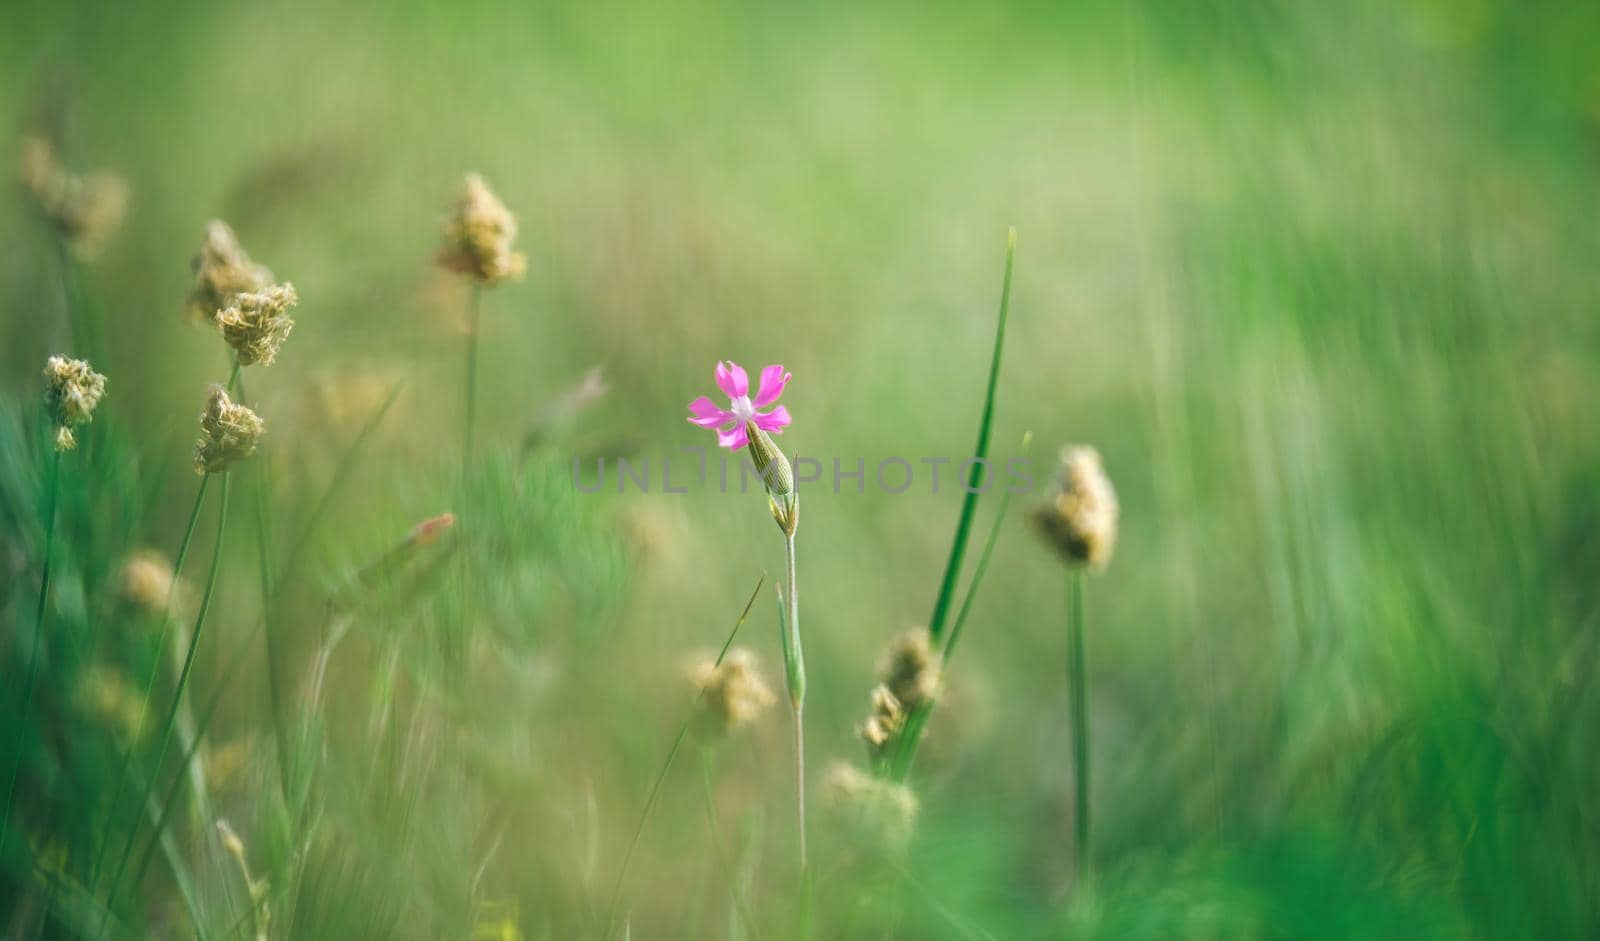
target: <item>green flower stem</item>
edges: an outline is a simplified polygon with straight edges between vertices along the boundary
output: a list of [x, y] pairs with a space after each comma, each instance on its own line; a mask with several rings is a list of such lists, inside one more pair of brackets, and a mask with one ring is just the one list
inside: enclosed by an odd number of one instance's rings
[[796, 576], [796, 560], [794, 536], [792, 532], [785, 534], [786, 565], [788, 586], [782, 620], [783, 638], [786, 678], [793, 716], [794, 762], [798, 851], [800, 868], [803, 875], [807, 872], [808, 861], [806, 830], [805, 761], [804, 734], [804, 702], [806, 682], [803, 651], [798, 616], [798, 594]]

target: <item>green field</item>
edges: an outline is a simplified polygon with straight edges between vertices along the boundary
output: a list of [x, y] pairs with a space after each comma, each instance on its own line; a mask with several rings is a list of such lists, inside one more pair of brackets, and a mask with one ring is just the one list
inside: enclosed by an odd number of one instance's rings
[[[118, 5], [18, 0], [0, 17], [0, 642], [0, 938], [352, 939], [1572, 939], [1600, 937], [1600, 95], [1600, 4], [1463, 0], [940, 4], [310, 3]], [[747, 462], [683, 419], [721, 360], [789, 369], [783, 450], [820, 461], [794, 539], [804, 653], [808, 864], [800, 868], [790, 709], [776, 586], [789, 587], [783, 540], [760, 490], [663, 492], [660, 466], [693, 483], [691, 447]], [[216, 326], [186, 318], [194, 257], [213, 218], [300, 297], [275, 363], [243, 366], [233, 392], [266, 423], [256, 453], [204, 478], [190, 466], [209, 385], [228, 383], [235, 356]], [[1095, 446], [1121, 505], [1114, 557], [1102, 573], [1066, 563], [1029, 524], [1063, 444]], [[914, 762], [908, 728], [877, 763], [860, 737], [887, 644], [934, 621], [936, 650], [971, 597]], [[517, 218], [525, 275], [485, 287], [435, 262], [465, 174], [479, 172]], [[122, 181], [126, 211], [98, 246], [72, 240], [36, 177], [41, 144], [54, 171]], [[108, 384], [74, 449], [57, 453], [41, 368], [55, 354], [87, 359]], [[755, 592], [734, 644], [773, 695], [726, 731], [692, 671], [726, 642]], [[992, 486], [966, 516], [955, 471], [982, 428], [995, 466], [1026, 454], [1038, 485], [1009, 502]], [[584, 491], [600, 458], [651, 467], [651, 485]], [[986, 398], [1012, 226], [1017, 237], [998, 374]], [[1071, 671], [1073, 588], [1083, 599], [1084, 684]], [[940, 636], [935, 610], [954, 545], [964, 547]], [[873, 479], [895, 457], [916, 473], [903, 494]], [[187, 543], [179, 586], [150, 594]], [[921, 458], [951, 458], [934, 493]], [[866, 476], [833, 488], [833, 460]]]

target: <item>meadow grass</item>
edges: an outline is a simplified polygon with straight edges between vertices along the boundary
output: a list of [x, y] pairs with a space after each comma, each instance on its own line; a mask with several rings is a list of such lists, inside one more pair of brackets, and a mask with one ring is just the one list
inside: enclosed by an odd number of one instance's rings
[[[802, 13], [709, 0], [689, 8], [479, 2], [447, 9], [403, 0], [378, 21], [358, 6], [177, 7], [164, 18], [100, 5], [16, 3], [0, 40], [0, 153], [44, 132], [70, 171], [109, 168], [128, 182], [127, 216], [94, 255], [77, 252], [20, 187], [0, 197], [0, 731], [0, 774], [16, 776], [0, 826], [0, 934], [6, 937], [531, 938], [1568, 938], [1600, 933], [1596, 773], [1600, 444], [1591, 413], [1600, 393], [1596, 12], [1584, 5], [1310, 2], [845, 7]], [[807, 874], [797, 891], [792, 727], [778, 709], [706, 748], [683, 723], [696, 705], [680, 661], [736, 614], [757, 572], [787, 570], [754, 493], [577, 492], [572, 459], [674, 459], [704, 436], [681, 419], [717, 357], [792, 368], [785, 452], [823, 458], [825, 482], [805, 486]], [[200, 393], [233, 365], [215, 330], [184, 323], [188, 254], [217, 217], [303, 294], [293, 336], [247, 400], [269, 427], [226, 520], [198, 504], [186, 459]], [[1068, 442], [1098, 447], [1122, 507], [1116, 562], [1078, 591], [1019, 511], [1036, 497], [931, 488], [916, 455], [966, 457], [974, 432], [996, 461], [1028, 431], [1043, 455]], [[499, 285], [463, 335], [465, 283], [430, 261], [456, 185], [480, 169], [516, 218], [526, 277]], [[884, 645], [919, 630], [943, 648], [937, 698], [912, 710], [906, 748], [880, 768], [857, 735]], [[110, 378], [105, 402], [56, 473], [38, 368], [52, 354], [84, 357]], [[173, 615], [137, 609], [121, 588], [124, 562], [148, 550], [174, 559]], [[757, 604], [743, 638], [770, 668], [783, 662], [771, 609]], [[901, 495], [870, 486], [875, 464], [912, 456], [919, 484]], [[1022, 243], [996, 319], [997, 244], [1011, 224]], [[860, 456], [868, 481], [832, 490], [830, 458]], [[573, 392], [598, 364], [609, 392]], [[449, 512], [436, 542], [406, 535]]]

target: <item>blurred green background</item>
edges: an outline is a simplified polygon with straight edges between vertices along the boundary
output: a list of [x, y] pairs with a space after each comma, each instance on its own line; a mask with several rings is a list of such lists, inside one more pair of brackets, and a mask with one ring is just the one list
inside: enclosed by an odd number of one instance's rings
[[[1490, 1], [743, 5], [710, 3], [9, 4], [0, 17], [0, 141], [14, 154], [29, 131], [56, 134], [69, 166], [118, 172], [130, 185], [127, 221], [84, 272], [110, 386], [85, 457], [66, 461], [48, 641], [27, 729], [16, 720], [42, 555], [41, 363], [71, 345], [54, 236], [15, 185], [0, 190], [0, 459], [0, 660], [8, 742], [28, 741], [0, 902], [7, 937], [91, 935], [99, 906], [84, 891], [100, 841], [148, 812], [114, 784], [122, 742], [78, 689], [109, 669], [139, 678], [167, 653], [115, 603], [121, 560], [138, 545], [174, 553], [197, 485], [187, 458], [206, 384], [226, 378], [226, 348], [180, 315], [205, 222], [218, 217], [303, 298], [279, 363], [245, 374], [269, 433], [254, 465], [238, 473], [220, 581], [192, 682], [196, 711], [220, 692], [206, 747], [243, 756], [210, 811], [231, 821], [269, 895], [270, 937], [597, 937], [645, 795], [691, 702], [681, 664], [722, 641], [762, 572], [780, 573], [782, 546], [757, 495], [573, 494], [573, 454], [668, 455], [711, 438], [682, 420], [719, 358], [790, 367], [788, 450], [829, 458], [970, 454], [981, 402], [1008, 224], [1021, 233], [993, 447], [1008, 457], [1029, 429], [1040, 468], [1065, 441], [1098, 446], [1123, 504], [1117, 559], [1088, 589], [1098, 870], [1091, 885], [1072, 874], [1064, 570], [1017, 516], [1008, 521], [913, 783], [923, 808], [904, 860], [864, 860], [818, 815], [818, 937], [1575, 938], [1600, 934], [1600, 704], [1595, 687], [1600, 567], [1600, 5]], [[813, 768], [863, 755], [855, 736], [883, 643], [928, 617], [958, 511], [958, 492], [812, 492], [799, 535]], [[713, 753], [715, 824], [707, 822], [696, 755], [669, 776], [621, 893], [634, 937], [745, 937], [728, 885], [741, 885], [765, 938], [794, 934], [788, 730], [776, 709]], [[480, 171], [519, 218], [528, 276], [485, 293], [477, 461], [459, 491], [465, 285], [431, 265], [442, 219], [466, 171]], [[238, 880], [209, 840], [201, 802], [181, 798], [173, 850], [113, 902], [118, 927], [163, 938], [197, 934], [172, 873], [188, 859], [206, 938], [249, 930]], [[348, 611], [326, 600], [423, 517], [449, 511], [467, 582], [436, 572]], [[309, 531], [272, 613], [293, 755], [284, 796], [260, 622], [259, 533], [280, 557]], [[599, 366], [609, 391], [583, 414], [552, 424], [551, 404]], [[778, 678], [776, 630], [764, 595], [742, 637]], [[396, 381], [403, 384], [325, 510], [317, 502]], [[207, 511], [185, 574], [202, 579], [212, 539]]]

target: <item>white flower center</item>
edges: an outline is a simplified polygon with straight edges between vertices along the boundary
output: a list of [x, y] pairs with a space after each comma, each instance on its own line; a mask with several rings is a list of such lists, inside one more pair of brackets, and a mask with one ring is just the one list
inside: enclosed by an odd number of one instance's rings
[[755, 409], [748, 395], [744, 395], [732, 399], [730, 410], [739, 421], [741, 425], [752, 420], [755, 415]]

